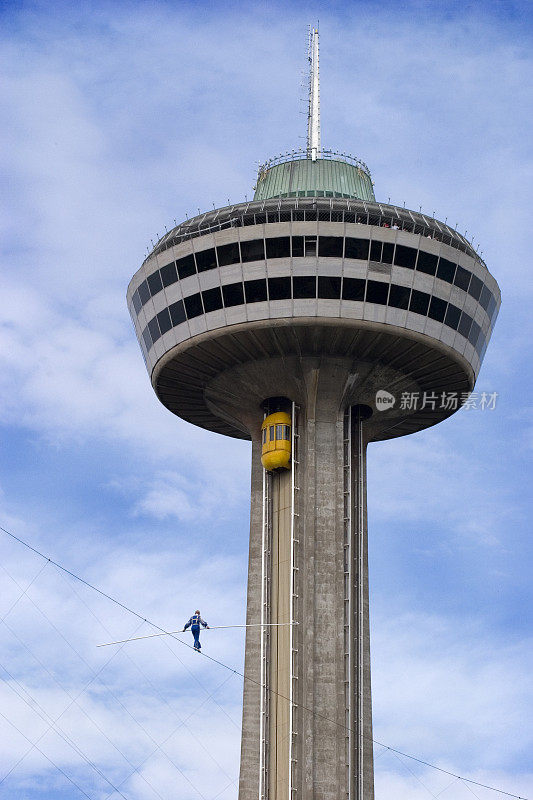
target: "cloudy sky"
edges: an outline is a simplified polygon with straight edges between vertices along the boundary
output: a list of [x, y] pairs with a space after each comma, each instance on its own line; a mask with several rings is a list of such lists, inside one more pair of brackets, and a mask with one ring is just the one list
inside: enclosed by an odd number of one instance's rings
[[[354, 153], [371, 167], [378, 199], [437, 214], [471, 236], [502, 288], [503, 306], [476, 388], [499, 393], [495, 410], [463, 410], [432, 431], [369, 448], [369, 489], [375, 739], [449, 770], [524, 797], [533, 798], [532, 580], [531, 487], [533, 384], [530, 355], [532, 289], [530, 248], [532, 157], [530, 148], [533, 14], [531, 2], [422, 0], [317, 3], [131, 2], [4, 2], [0, 10], [2, 86], [2, 240], [0, 524], [163, 629], [179, 628], [197, 606], [212, 625], [240, 623], [245, 614], [250, 446], [201, 431], [173, 417], [156, 401], [126, 312], [125, 287], [155, 238], [187, 214], [251, 197], [256, 162], [302, 144], [306, 125], [300, 87], [307, 25], [320, 19], [322, 133], [325, 146]], [[8, 800], [88, 797], [92, 800], [184, 800], [237, 798], [242, 679], [168, 638], [98, 650], [101, 642], [154, 632], [152, 627], [66, 575], [0, 532], [0, 794]], [[376, 746], [376, 800], [487, 799], [503, 795], [460, 782]], [[242, 666], [243, 636], [238, 632], [211, 632], [208, 653], [239, 670]]]

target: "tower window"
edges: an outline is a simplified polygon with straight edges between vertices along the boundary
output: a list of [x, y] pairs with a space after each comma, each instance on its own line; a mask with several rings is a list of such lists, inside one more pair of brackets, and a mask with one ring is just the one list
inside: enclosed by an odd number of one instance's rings
[[365, 292], [365, 280], [361, 279], [347, 278], [343, 279], [342, 297], [344, 300], [359, 301], [363, 301]]
[[267, 258], [290, 258], [290, 237], [285, 237], [266, 238], [266, 252]]
[[381, 262], [382, 246], [382, 241], [372, 241], [370, 251], [370, 260], [372, 261]]
[[413, 289], [411, 294], [411, 298], [409, 308], [410, 311], [423, 315], [427, 314], [430, 299], [430, 295], [424, 292]]
[[220, 287], [216, 287], [202, 292], [202, 296], [204, 307], [206, 313], [213, 311], [218, 310], [222, 308], [222, 297]]
[[417, 251], [413, 248], [401, 245], [397, 245], [395, 250], [394, 263], [397, 265], [405, 268], [414, 269], [416, 261]]
[[173, 327], [178, 325], [185, 321], [186, 318], [183, 300], [179, 300], [169, 306], [169, 310]]
[[384, 242], [383, 245], [382, 257], [381, 260], [383, 263], [392, 264], [393, 260], [394, 248], [394, 244], [389, 242]]
[[335, 277], [319, 276], [318, 281], [318, 297], [326, 299], [340, 299], [341, 291], [341, 277]]
[[467, 338], [473, 321], [469, 315], [462, 311], [461, 317], [459, 323], [458, 330], [460, 334]]
[[164, 334], [169, 331], [172, 327], [172, 323], [169, 311], [167, 307], [157, 314], [157, 317], [161, 334]]
[[316, 298], [316, 277], [312, 276], [295, 276], [293, 279], [293, 298]]
[[218, 265], [222, 266], [241, 262], [240, 261], [240, 255], [238, 242], [217, 246]]
[[275, 300], [290, 299], [291, 295], [291, 281], [289, 277], [279, 277], [275, 278], [268, 278], [268, 282], [269, 296], [270, 300]]
[[456, 264], [446, 259], [440, 258], [437, 271], [437, 277], [449, 283], [453, 283], [456, 269]]
[[368, 260], [369, 248], [369, 240], [349, 237], [346, 237], [345, 244], [345, 258], [363, 260]]
[[211, 248], [200, 252], [195, 253], [197, 268], [198, 272], [206, 271], [211, 269], [216, 268], [217, 264], [216, 260], [215, 249]]
[[246, 302], [249, 303], [258, 302], [267, 300], [267, 286], [266, 279], [256, 279], [258, 280], [245, 281], [244, 285], [246, 298]]
[[461, 312], [459, 308], [458, 308], [452, 304], [448, 304], [445, 319], [445, 324], [453, 329], [457, 330], [458, 325]]
[[272, 424], [269, 428], [269, 439], [271, 442], [275, 440], [275, 426], [273, 425]]
[[369, 302], [386, 305], [387, 301], [387, 297], [389, 289], [389, 284], [382, 282], [369, 280], [367, 283], [366, 301]]
[[431, 275], [435, 275], [437, 269], [437, 265], [438, 259], [436, 255], [424, 252], [419, 250], [417, 266], [416, 267], [417, 271], [425, 273]]
[[331, 257], [342, 258], [343, 252], [343, 237], [321, 236], [319, 238], [319, 257]]
[[158, 324], [157, 317], [154, 317], [148, 324], [148, 326], [153, 343], [155, 343], [159, 339], [161, 335]]
[[176, 260], [176, 265], [180, 281], [196, 273], [195, 261], [193, 253], [189, 255], [184, 257]]
[[159, 270], [148, 277], [147, 280], [150, 292], [152, 297], [156, 294], [163, 289], [161, 278]]
[[388, 303], [390, 306], [401, 309], [407, 309], [409, 304], [410, 294], [411, 291], [409, 287], [393, 284], [390, 288]]
[[143, 305], [150, 299], [150, 294], [147, 282], [144, 280], [138, 288], [139, 296]]
[[138, 315], [142, 307], [142, 303], [139, 294], [138, 290], [136, 290], [132, 296], [132, 300], [135, 310], [137, 314]]
[[428, 314], [429, 317], [439, 322], [443, 322], [445, 315], [447, 303], [443, 299], [433, 296], [430, 303]]
[[[486, 312], [488, 309], [491, 297], [492, 296], [487, 286], [483, 286], [479, 300], [480, 303]], [[134, 298], [134, 304], [135, 302], [135, 296]]]
[[200, 294], [196, 294], [191, 296], [184, 298], [185, 307], [188, 319], [194, 318], [203, 314], [203, 310], [201, 298]]
[[479, 300], [483, 286], [482, 281], [476, 276], [472, 274], [471, 280], [469, 285], [468, 292], [475, 300]]
[[244, 297], [243, 286], [241, 282], [227, 285], [222, 287], [222, 291], [224, 300], [224, 304], [226, 307], [230, 307], [244, 304]]
[[317, 252], [317, 238], [314, 236], [304, 236], [304, 245], [305, 257], [315, 257]]
[[260, 260], [264, 260], [265, 256], [264, 239], [252, 240], [254, 241], [241, 242], [241, 256], [243, 262], [247, 262]]
[[292, 236], [292, 257], [303, 257], [304, 253], [304, 236]]
[[176, 282], [177, 282], [178, 278], [176, 266], [175, 262], [172, 262], [160, 268], [160, 272], [162, 280], [163, 286], [166, 287]]
[[467, 292], [470, 281], [471, 273], [462, 267], [458, 265], [456, 273], [454, 280], [454, 284], [465, 291]]

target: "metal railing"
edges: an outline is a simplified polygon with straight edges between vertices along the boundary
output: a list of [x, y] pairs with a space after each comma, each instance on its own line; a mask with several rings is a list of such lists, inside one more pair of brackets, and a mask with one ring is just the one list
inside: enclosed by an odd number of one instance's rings
[[[317, 160], [338, 160], [356, 167], [365, 172], [367, 176], [371, 179], [371, 174], [367, 165], [360, 159], [346, 153], [342, 153], [338, 151], [322, 149], [317, 154]], [[310, 151], [306, 149], [300, 148], [279, 155], [268, 160], [259, 166], [259, 174], [269, 169], [274, 166], [292, 161], [306, 160], [310, 159]]]
[[464, 236], [446, 224], [426, 215], [400, 207], [354, 199], [330, 198], [270, 198], [264, 201], [253, 201], [208, 212], [178, 226], [163, 236], [145, 260], [187, 240], [228, 228], [282, 222], [319, 221], [362, 224], [404, 231], [442, 242], [474, 258], [486, 269], [484, 261]]

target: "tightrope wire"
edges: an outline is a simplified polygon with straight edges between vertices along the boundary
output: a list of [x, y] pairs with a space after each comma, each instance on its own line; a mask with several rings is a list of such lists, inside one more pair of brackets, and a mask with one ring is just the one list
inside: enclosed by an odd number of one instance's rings
[[[1, 531], [37, 555], [115, 604], [153, 627], [162, 633], [169, 635], [167, 631], [105, 592], [63, 566], [5, 528], [0, 526]], [[457, 779], [501, 794], [519, 800], [528, 800], [528, 798], [461, 776], [425, 760], [411, 755], [392, 747], [372, 738], [372, 742], [393, 753], [404, 757]], [[291, 702], [290, 698], [273, 690], [247, 675], [217, 659], [200, 651], [195, 651], [212, 662], [254, 684], [264, 689], [269, 693]], [[302, 704], [293, 703], [293, 705], [302, 709], [310, 714], [346, 731], [355, 732], [344, 724], [331, 719], [320, 713], [309, 708]], [[193, 646], [174, 635], [170, 634], [172, 638], [193, 651]]]

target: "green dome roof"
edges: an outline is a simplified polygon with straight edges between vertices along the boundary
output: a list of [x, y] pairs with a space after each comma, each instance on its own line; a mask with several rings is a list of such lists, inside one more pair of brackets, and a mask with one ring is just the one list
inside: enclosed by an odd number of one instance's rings
[[255, 193], [254, 200], [262, 200], [274, 197], [314, 197], [340, 197], [355, 198], [373, 202], [375, 199], [370, 172], [364, 163], [353, 157], [328, 151], [321, 152], [315, 160], [308, 157], [306, 151], [297, 151], [271, 160], [260, 167]]

